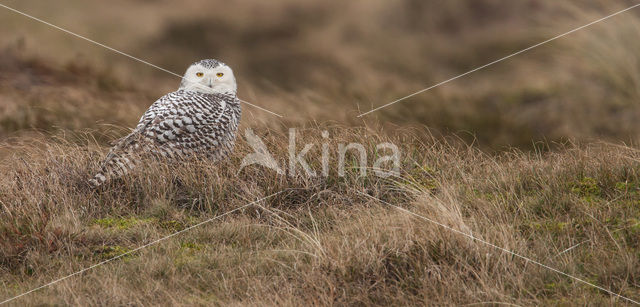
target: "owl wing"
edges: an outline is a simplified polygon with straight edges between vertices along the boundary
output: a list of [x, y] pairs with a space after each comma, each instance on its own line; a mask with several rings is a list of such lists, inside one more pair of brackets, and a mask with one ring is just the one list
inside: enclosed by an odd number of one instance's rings
[[152, 152], [166, 156], [173, 157], [192, 154], [207, 150], [217, 145], [219, 136], [221, 135], [220, 122], [226, 107], [224, 97], [213, 95], [206, 95], [190, 92], [180, 91], [169, 95], [168, 103], [160, 101], [153, 104], [142, 117], [136, 129], [139, 133], [153, 142]]
[[165, 157], [178, 158], [191, 154], [207, 150], [217, 145], [217, 137], [221, 132], [216, 133], [217, 123], [223, 115], [226, 105], [224, 98], [215, 96], [206, 97], [183, 91], [179, 91], [165, 95], [152, 104], [142, 116], [137, 126], [130, 134], [123, 138], [110, 150], [102, 164], [102, 169], [91, 181], [92, 185], [97, 186], [103, 183], [109, 178], [115, 176], [122, 176], [134, 167], [138, 156], [149, 153]]

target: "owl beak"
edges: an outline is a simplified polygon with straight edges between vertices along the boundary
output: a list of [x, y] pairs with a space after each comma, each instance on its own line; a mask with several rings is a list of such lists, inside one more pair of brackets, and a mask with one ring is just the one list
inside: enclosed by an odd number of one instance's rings
[[214, 79], [210, 78], [208, 80], [208, 87], [213, 88], [213, 80]]

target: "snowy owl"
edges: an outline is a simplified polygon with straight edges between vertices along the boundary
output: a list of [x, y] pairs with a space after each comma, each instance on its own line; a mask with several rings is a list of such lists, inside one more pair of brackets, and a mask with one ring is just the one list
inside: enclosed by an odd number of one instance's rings
[[223, 158], [232, 151], [241, 114], [240, 102], [236, 95], [237, 85], [232, 69], [222, 62], [210, 58], [192, 64], [187, 70], [177, 91], [165, 95], [152, 104], [142, 116], [136, 128], [127, 136], [117, 141], [102, 163], [101, 170], [89, 181], [95, 188], [110, 179], [124, 175], [136, 165], [139, 158], [146, 155], [173, 160], [178, 160], [195, 156], [203, 156], [217, 160]]

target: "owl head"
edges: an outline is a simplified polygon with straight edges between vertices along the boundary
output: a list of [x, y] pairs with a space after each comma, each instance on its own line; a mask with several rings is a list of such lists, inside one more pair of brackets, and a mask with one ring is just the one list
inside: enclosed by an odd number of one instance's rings
[[187, 70], [183, 77], [179, 89], [209, 94], [222, 93], [235, 95], [237, 90], [237, 86], [235, 77], [231, 68], [222, 62], [212, 59], [205, 59], [192, 64]]

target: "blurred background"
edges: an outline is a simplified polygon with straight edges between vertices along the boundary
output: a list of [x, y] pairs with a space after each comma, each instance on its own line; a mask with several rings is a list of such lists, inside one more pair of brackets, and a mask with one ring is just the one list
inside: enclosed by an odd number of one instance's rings
[[[245, 105], [242, 125], [277, 129], [323, 124], [379, 126], [390, 133], [399, 128], [414, 126], [429, 127], [434, 135], [455, 135], [488, 151], [514, 147], [529, 151], [537, 144], [569, 141], [584, 142], [599, 140], [634, 143], [640, 129], [640, 8], [621, 15], [362, 118], [355, 118], [361, 113], [633, 5], [633, 1], [612, 0], [570, 1], [544, 0], [357, 0], [349, 1], [249, 0], [241, 1], [167, 0], [59, 1], [3, 0], [2, 3], [180, 74], [194, 61], [210, 57], [224, 61], [235, 70], [241, 98], [284, 115], [282, 119]], [[89, 133], [103, 143], [127, 131], [119, 127], [133, 127], [146, 108], [157, 98], [177, 88], [180, 79], [12, 12], [0, 7], [0, 141], [10, 142], [26, 135]]]

